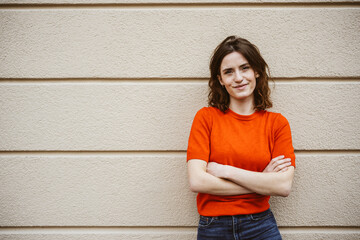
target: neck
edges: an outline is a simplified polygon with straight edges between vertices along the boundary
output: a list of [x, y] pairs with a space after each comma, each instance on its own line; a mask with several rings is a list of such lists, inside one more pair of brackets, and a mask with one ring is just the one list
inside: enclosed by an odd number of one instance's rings
[[242, 115], [250, 115], [254, 113], [255, 112], [254, 105], [254, 99], [252, 98], [247, 98], [243, 100], [237, 100], [231, 99], [230, 101], [229, 108], [236, 113]]

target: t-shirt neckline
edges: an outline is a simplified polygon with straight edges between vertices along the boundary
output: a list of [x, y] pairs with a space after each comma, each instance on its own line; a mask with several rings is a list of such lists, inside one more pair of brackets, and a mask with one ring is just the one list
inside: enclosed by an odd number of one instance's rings
[[237, 119], [242, 120], [248, 121], [253, 119], [257, 117], [259, 113], [259, 111], [255, 111], [255, 112], [249, 115], [241, 115], [235, 112], [229, 108], [227, 112], [227, 115], [228, 113], [230, 117], [231, 116]]

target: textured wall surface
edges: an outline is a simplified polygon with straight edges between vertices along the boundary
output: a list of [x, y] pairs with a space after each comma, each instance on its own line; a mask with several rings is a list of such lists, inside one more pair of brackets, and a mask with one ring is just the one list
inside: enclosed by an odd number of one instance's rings
[[198, 218], [194, 194], [189, 190], [186, 172], [186, 146], [192, 120], [197, 110], [206, 105], [208, 69], [209, 58], [214, 47], [228, 35], [238, 35], [248, 39], [256, 44], [269, 64], [274, 81], [273, 93], [274, 107], [271, 111], [281, 112], [290, 121], [297, 158], [297, 166], [292, 193], [288, 198], [272, 197], [271, 205], [284, 239], [340, 239], [351, 240], [360, 238], [360, 120], [360, 1], [292, 0], [273, 1], [269, 0], [74, 0], [0, 0], [0, 239], [23, 240], [44, 240], [77, 239], [81, 240], [144, 239], [195, 239]]

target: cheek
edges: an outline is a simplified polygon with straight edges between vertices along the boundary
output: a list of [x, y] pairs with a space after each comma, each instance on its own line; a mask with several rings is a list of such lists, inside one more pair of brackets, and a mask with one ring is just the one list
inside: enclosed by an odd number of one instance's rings
[[225, 86], [227, 86], [231, 85], [232, 81], [227, 78], [222, 78], [222, 81]]
[[251, 88], [251, 91], [254, 92], [256, 88], [256, 83], [254, 83]]
[[226, 86], [225, 89], [228, 95], [234, 95], [235, 94], [233, 90], [230, 86]]
[[256, 81], [253, 81], [252, 86], [253, 84], [254, 89], [255, 88], [257, 84], [256, 85]]

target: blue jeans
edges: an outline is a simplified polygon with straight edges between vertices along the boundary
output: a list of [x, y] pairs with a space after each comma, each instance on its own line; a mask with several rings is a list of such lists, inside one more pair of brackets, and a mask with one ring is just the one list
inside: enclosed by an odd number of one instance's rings
[[198, 229], [198, 240], [225, 240], [230, 239], [234, 240], [251, 239], [258, 240], [262, 239], [271, 240], [280, 240], [282, 239], [276, 223], [276, 221], [270, 209], [263, 212], [255, 214], [245, 215], [226, 216], [212, 217], [200, 216], [200, 219]]

